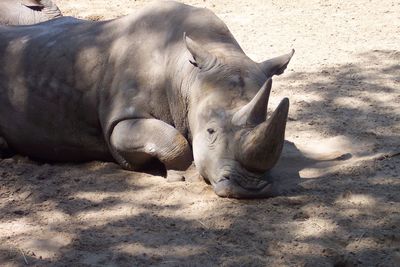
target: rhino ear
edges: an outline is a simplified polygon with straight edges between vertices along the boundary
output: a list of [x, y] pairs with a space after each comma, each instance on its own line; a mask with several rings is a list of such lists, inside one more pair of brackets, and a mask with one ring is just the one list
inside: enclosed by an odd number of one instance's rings
[[34, 7], [43, 8], [44, 6], [41, 2], [41, 0], [22, 0], [21, 3], [26, 6], [29, 7]]
[[295, 51], [293, 48], [290, 53], [273, 58], [260, 63], [259, 64], [261, 68], [268, 77], [272, 77], [274, 75], [279, 75], [283, 73], [291, 59]]
[[206, 50], [200, 45], [190, 38], [184, 33], [183, 39], [186, 46], [186, 47], [191, 54], [193, 58], [193, 60], [189, 60], [191, 64], [201, 69], [206, 70], [210, 69], [215, 65], [216, 61], [216, 57]]

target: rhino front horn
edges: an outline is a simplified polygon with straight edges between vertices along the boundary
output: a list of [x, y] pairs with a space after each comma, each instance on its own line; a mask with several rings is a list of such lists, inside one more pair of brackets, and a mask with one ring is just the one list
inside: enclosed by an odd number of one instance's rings
[[281, 154], [284, 142], [285, 130], [289, 107], [289, 98], [284, 98], [273, 113], [268, 119], [251, 130], [247, 135], [243, 136], [241, 141], [239, 144], [237, 153], [238, 159], [247, 170], [258, 172], [264, 172], [272, 168], [277, 162]]

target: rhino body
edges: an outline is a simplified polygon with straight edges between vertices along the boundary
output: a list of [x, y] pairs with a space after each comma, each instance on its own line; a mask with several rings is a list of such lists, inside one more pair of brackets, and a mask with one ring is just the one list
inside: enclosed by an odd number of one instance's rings
[[31, 26], [0, 26], [0, 132], [0, 136], [13, 150], [33, 158], [50, 161], [114, 160], [126, 169], [137, 170], [153, 160], [157, 160], [164, 164], [170, 176], [178, 175], [194, 161], [200, 174], [212, 184], [216, 193], [224, 197], [264, 197], [270, 195], [270, 185], [260, 177], [275, 164], [282, 150], [289, 101], [285, 98], [276, 110], [266, 121], [266, 113], [272, 75], [282, 73], [294, 52], [257, 64], [246, 56], [224, 23], [208, 10], [172, 2], [164, 2], [147, 7], [138, 14], [102, 22], [94, 22], [65, 17]]
[[56, 18], [62, 16], [61, 12], [55, 4], [50, 0], [0, 0], [0, 24], [5, 25], [25, 25], [34, 24], [42, 22]]

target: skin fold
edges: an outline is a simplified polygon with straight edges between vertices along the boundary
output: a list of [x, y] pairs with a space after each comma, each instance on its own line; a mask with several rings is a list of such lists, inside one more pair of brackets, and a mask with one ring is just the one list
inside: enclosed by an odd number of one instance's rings
[[35, 24], [63, 16], [61, 12], [55, 4], [50, 0], [0, 0], [0, 25], [26, 25]]

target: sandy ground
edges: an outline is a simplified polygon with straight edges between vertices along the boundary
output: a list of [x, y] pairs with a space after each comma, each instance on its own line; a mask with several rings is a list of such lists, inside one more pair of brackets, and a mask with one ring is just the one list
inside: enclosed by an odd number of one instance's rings
[[[397, 266], [400, 261], [400, 2], [392, 0], [368, 1], [267, 0], [239, 1], [184, 1], [184, 3], [210, 8], [224, 20], [248, 55], [258, 61], [296, 49], [296, 53], [286, 73], [275, 79], [270, 107], [274, 107], [283, 96], [289, 96], [291, 103], [285, 149], [278, 166], [271, 174], [278, 197], [261, 200], [235, 200], [218, 198], [207, 184], [183, 182], [167, 183], [162, 176], [123, 171], [114, 163], [94, 162], [78, 165], [66, 164], [54, 165], [40, 164], [19, 156], [0, 160], [0, 266], [7, 266], [279, 266]], [[56, 0], [64, 14], [94, 20], [113, 18], [136, 11], [148, 1]]]

